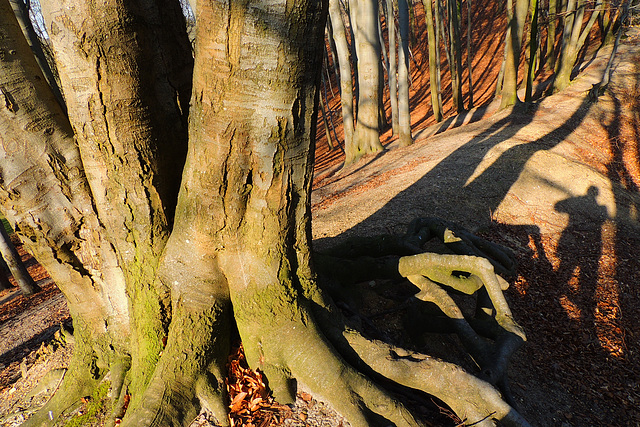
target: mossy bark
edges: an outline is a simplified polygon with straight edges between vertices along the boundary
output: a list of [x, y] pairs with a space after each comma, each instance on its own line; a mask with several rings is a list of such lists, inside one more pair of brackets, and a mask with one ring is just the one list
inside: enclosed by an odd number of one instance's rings
[[[355, 355], [356, 341], [344, 338], [345, 323], [315, 279], [310, 250], [310, 194], [321, 53], [327, 3], [323, 1], [292, 2], [283, 0], [207, 1], [198, 4], [196, 46], [186, 159], [181, 153], [186, 139], [187, 97], [191, 86], [190, 54], [177, 2], [65, 0], [45, 8], [68, 104], [69, 120], [56, 105], [17, 25], [6, 0], [0, 0], [0, 83], [4, 104], [0, 103], [0, 206], [12, 225], [18, 224], [25, 244], [50, 273], [67, 298], [74, 321], [76, 352], [60, 392], [27, 425], [42, 425], [94, 388], [111, 373], [111, 419], [124, 415], [123, 426], [188, 425], [201, 408], [209, 409], [223, 425], [227, 422], [223, 380], [231, 333], [239, 331], [251, 367], [263, 369], [276, 398], [284, 403], [293, 400], [297, 381], [342, 413], [352, 425], [418, 425], [412, 414], [372, 378], [381, 375], [403, 384], [388, 366], [369, 366]], [[420, 282], [422, 277], [471, 291], [483, 284], [498, 313], [498, 325], [519, 336], [499, 292], [502, 282], [492, 276], [489, 262], [465, 263], [438, 268], [438, 257], [425, 256], [388, 263], [384, 269]], [[411, 253], [427, 225], [420, 223], [407, 244], [397, 243]], [[450, 269], [468, 269], [476, 279], [463, 280]], [[357, 19], [366, 28], [376, 19]], [[132, 398], [125, 415], [124, 401], [127, 394]]]

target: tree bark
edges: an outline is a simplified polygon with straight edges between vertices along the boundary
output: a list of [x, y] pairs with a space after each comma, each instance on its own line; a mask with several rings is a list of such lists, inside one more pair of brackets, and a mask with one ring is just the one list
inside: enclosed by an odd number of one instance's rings
[[392, 120], [392, 129], [393, 135], [398, 135], [399, 129], [398, 95], [397, 69], [396, 40], [395, 9], [396, 0], [386, 0], [386, 6], [387, 10], [386, 17], [386, 21], [389, 37], [388, 49], [389, 51], [389, 87], [390, 101]]
[[400, 38], [398, 48], [398, 102], [399, 124], [399, 132], [398, 134], [400, 146], [407, 146], [413, 143], [411, 131], [411, 120], [409, 102], [409, 85], [410, 81], [409, 64], [409, 13], [407, 0], [398, 0], [399, 23], [400, 31]]
[[451, 55], [450, 64], [452, 83], [452, 97], [454, 106], [458, 113], [464, 111], [464, 107], [462, 91], [462, 72], [461, 49], [460, 22], [458, 12], [459, 0], [447, 0], [449, 32]]
[[558, 0], [549, 0], [548, 9], [548, 17], [549, 21], [547, 25], [547, 43], [546, 54], [545, 67], [550, 70], [555, 70], [555, 60], [556, 32], [558, 16], [557, 17], [558, 5]]
[[[69, 0], [44, 7], [69, 107], [69, 119], [62, 113], [31, 54], [7, 1], [0, 0], [0, 207], [10, 223], [19, 225], [21, 238], [65, 293], [74, 321], [75, 352], [60, 391], [26, 426], [45, 425], [82, 396], [89, 395], [110, 374], [111, 422], [120, 417], [124, 426], [188, 425], [202, 407], [211, 411], [221, 424], [229, 423], [223, 382], [231, 334], [239, 331], [250, 367], [263, 371], [278, 402], [287, 403], [295, 399], [295, 382], [302, 384], [357, 426], [383, 425], [418, 426], [412, 414], [372, 378], [383, 376], [397, 383], [450, 397], [440, 382], [421, 386], [431, 376], [473, 385], [463, 399], [450, 399], [458, 412], [486, 425], [500, 418], [515, 425], [528, 425], [502, 400], [493, 386], [447, 364], [391, 358], [380, 363], [377, 354], [391, 355], [389, 346], [366, 342], [350, 329], [316, 280], [311, 260], [310, 200], [313, 156], [326, 1], [293, 2], [284, 0], [204, 1], [198, 4], [195, 64], [191, 72], [191, 54], [178, 2]], [[492, 263], [479, 256], [442, 256], [422, 254], [397, 260], [394, 272], [421, 286], [421, 297], [443, 291], [436, 282], [464, 291], [483, 288], [495, 306], [494, 326], [514, 339], [500, 349], [489, 379], [505, 377], [507, 357], [525, 337], [511, 316]], [[422, 221], [409, 240], [419, 240], [431, 223]], [[409, 380], [405, 373], [414, 366], [421, 369], [420, 381]], [[364, 55], [376, 71], [379, 55]], [[358, 31], [372, 23], [358, 15]], [[189, 132], [186, 160], [181, 154]], [[370, 84], [368, 94], [377, 94], [376, 85]], [[124, 396], [132, 396], [127, 409]], [[360, 13], [369, 6], [358, 4]]]
[[0, 255], [3, 259], [17, 283], [18, 286], [24, 295], [31, 295], [39, 291], [40, 287], [33, 281], [11, 241], [9, 236], [2, 225], [0, 228]]
[[471, 0], [467, 0], [466, 4], [467, 16], [467, 59], [468, 81], [468, 109], [470, 110], [474, 107], [473, 92], [473, 88], [472, 55], [471, 43], [472, 35], [472, 5]]
[[553, 92], [557, 92], [563, 89], [569, 85], [572, 71], [579, 53], [587, 38], [601, 11], [602, 0], [598, 0], [587, 23], [583, 23], [586, 5], [583, 0], [569, 0], [567, 7], [567, 13], [565, 19], [561, 49], [558, 61], [556, 65], [556, 71], [553, 86]]
[[539, 45], [538, 22], [539, 0], [531, 0], [531, 21], [529, 35], [529, 49], [528, 54], [525, 96], [525, 102], [530, 102], [532, 99], [533, 83], [536, 71], [537, 55]]
[[329, 17], [331, 21], [338, 60], [340, 77], [342, 118], [345, 143], [345, 147], [352, 145], [354, 131], [353, 94], [351, 63], [349, 57], [349, 47], [347, 42], [346, 33], [339, 0], [329, 0]]
[[380, 66], [381, 48], [378, 35], [378, 0], [367, 0], [358, 3], [356, 10], [356, 18], [355, 41], [357, 47], [358, 63], [359, 100], [354, 138], [351, 145], [345, 147], [345, 164], [353, 163], [363, 155], [378, 152], [384, 149], [379, 140], [378, 115], [378, 107], [379, 103], [378, 88], [380, 76]]
[[9, 281], [8, 276], [12, 274], [11, 273], [8, 266], [2, 257], [0, 257], [0, 290], [4, 290], [9, 289], [13, 287], [13, 284]]
[[518, 77], [518, 72], [524, 28], [524, 23], [529, 7], [529, 0], [507, 0], [508, 20], [508, 28], [506, 37], [505, 60], [505, 68], [501, 91], [502, 98], [500, 108], [504, 108], [521, 102], [517, 95]]

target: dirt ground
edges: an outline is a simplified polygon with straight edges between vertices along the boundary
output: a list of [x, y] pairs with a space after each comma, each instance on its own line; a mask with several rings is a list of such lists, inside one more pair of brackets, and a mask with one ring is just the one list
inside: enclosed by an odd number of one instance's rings
[[[455, 221], [484, 237], [510, 247], [516, 254], [520, 266], [506, 294], [517, 321], [524, 327], [529, 340], [514, 357], [510, 371], [512, 389], [521, 412], [535, 426], [601, 426], [640, 425], [640, 304], [639, 225], [640, 191], [640, 29], [631, 28], [617, 53], [609, 88], [596, 104], [588, 101], [587, 92], [602, 77], [608, 58], [607, 53], [585, 60], [582, 74], [567, 91], [521, 108], [495, 113], [495, 104], [488, 103], [493, 93], [491, 87], [477, 86], [476, 105], [485, 105], [434, 126], [429, 122], [429, 92], [411, 92], [416, 144], [402, 149], [393, 149], [394, 140], [388, 131], [382, 137], [389, 150], [341, 170], [341, 150], [328, 151], [320, 130], [312, 201], [315, 246], [321, 248], [351, 236], [403, 232], [407, 224], [416, 217], [436, 216]], [[36, 407], [44, 402], [58, 384], [71, 349], [56, 332], [69, 319], [64, 300], [41, 267], [24, 254], [30, 272], [45, 291], [29, 298], [16, 291], [2, 291], [0, 300], [0, 425], [16, 425]], [[282, 423], [286, 425], [339, 425], [340, 421], [320, 403], [305, 396]], [[489, 82], [496, 73], [494, 60], [499, 62], [500, 45], [485, 26], [478, 26], [473, 42], [489, 45], [488, 53], [473, 59]], [[456, 424], [441, 415], [432, 425]], [[421, 74], [414, 74], [414, 87], [424, 87]], [[414, 62], [422, 63], [417, 47]], [[203, 418], [198, 425], [210, 425]]]

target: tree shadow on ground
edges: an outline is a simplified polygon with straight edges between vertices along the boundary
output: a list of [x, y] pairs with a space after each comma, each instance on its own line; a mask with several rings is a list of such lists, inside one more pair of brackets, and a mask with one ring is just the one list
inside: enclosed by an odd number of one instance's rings
[[[623, 273], [616, 264], [633, 258], [633, 248], [640, 240], [623, 240], [624, 226], [608, 218], [606, 210], [597, 200], [598, 187], [591, 186], [585, 194], [567, 198], [555, 205], [555, 211], [568, 217], [568, 225], [555, 243], [535, 225], [505, 225], [492, 222], [492, 215], [507, 195], [530, 159], [539, 151], [551, 149], [571, 135], [593, 107], [586, 99], [569, 119], [543, 136], [529, 142], [518, 136], [518, 132], [531, 123], [540, 104], [521, 106], [452, 153], [407, 189], [401, 192], [370, 217], [328, 242], [318, 241], [324, 247], [354, 236], [375, 235], [389, 230], [398, 235], [413, 218], [434, 216], [461, 223], [489, 239], [513, 248], [522, 266], [517, 279], [508, 294], [516, 320], [523, 325], [530, 340], [517, 355], [514, 392], [525, 416], [533, 417], [534, 424], [547, 425], [564, 423], [583, 425], [614, 420], [623, 423], [637, 419], [630, 405], [636, 397], [623, 390], [638, 390], [632, 373], [637, 371], [637, 346], [630, 352], [630, 340], [625, 335], [637, 336], [637, 326], [622, 323], [620, 310], [629, 308], [618, 282], [624, 273], [626, 278], [637, 276], [628, 265]], [[616, 211], [630, 211], [629, 203], [616, 196]], [[607, 377], [621, 378], [620, 384], [613, 386]], [[607, 261], [613, 270], [606, 270]]]

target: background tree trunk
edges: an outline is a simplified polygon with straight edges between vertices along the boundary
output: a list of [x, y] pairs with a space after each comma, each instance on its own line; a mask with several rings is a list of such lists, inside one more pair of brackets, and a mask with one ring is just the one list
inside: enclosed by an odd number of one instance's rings
[[329, 17], [331, 21], [338, 60], [340, 76], [341, 98], [341, 105], [345, 146], [353, 146], [354, 122], [353, 93], [351, 64], [349, 56], [349, 47], [347, 41], [345, 28], [340, 5], [340, 0], [329, 0]]
[[547, 45], [546, 52], [545, 67], [549, 70], [555, 70], [555, 56], [556, 36], [556, 32], [558, 16], [557, 14], [558, 10], [558, 0], [548, 0], [548, 13], [547, 36]]
[[470, 110], [474, 107], [473, 92], [473, 87], [472, 52], [471, 46], [472, 32], [472, 5], [471, 0], [466, 0], [467, 20], [467, 59], [468, 81], [468, 109]]
[[2, 257], [0, 257], [0, 290], [2, 290], [9, 289], [13, 287], [12, 283], [10, 282], [8, 278], [11, 273], [8, 266]]
[[537, 55], [539, 44], [538, 21], [539, 0], [531, 0], [531, 21], [529, 35], [529, 44], [526, 81], [525, 96], [525, 102], [530, 102], [532, 99], [533, 83], [536, 72]]
[[398, 0], [398, 10], [400, 34], [400, 38], [398, 48], [398, 102], [399, 124], [399, 142], [400, 146], [407, 146], [413, 143], [411, 131], [411, 120], [409, 104], [409, 86], [410, 82], [409, 63], [409, 12], [407, 0]]
[[3, 259], [17, 283], [18, 286], [24, 295], [30, 295], [37, 292], [41, 289], [33, 280], [29, 274], [21, 259], [3, 226], [0, 229], [0, 255]]
[[446, 0], [448, 17], [450, 46], [451, 54], [450, 63], [452, 86], [452, 96], [454, 107], [458, 113], [464, 111], [464, 107], [462, 91], [462, 72], [461, 49], [461, 39], [459, 14], [459, 5], [458, 0]]
[[398, 95], [397, 67], [396, 42], [395, 8], [396, 0], [386, 0], [386, 9], [387, 7], [386, 20], [389, 37], [389, 42], [388, 46], [389, 54], [389, 85], [390, 103], [392, 115], [392, 129], [393, 135], [398, 135], [399, 129]]
[[556, 65], [556, 73], [553, 85], [553, 92], [560, 91], [570, 84], [571, 74], [579, 53], [591, 31], [601, 11], [602, 0], [597, 1], [589, 19], [586, 24], [582, 23], [585, 13], [586, 4], [584, 0], [569, 0], [567, 6], [561, 49], [558, 61]]
[[517, 95], [518, 79], [518, 70], [519, 66], [524, 25], [529, 5], [529, 0], [508, 0], [507, 5], [509, 26], [507, 32], [505, 54], [505, 68], [501, 92], [502, 97], [501, 102], [501, 109], [520, 102]]
[[430, 82], [431, 102], [434, 118], [436, 122], [442, 121], [442, 103], [440, 93], [440, 72], [439, 39], [437, 30], [434, 26], [433, 5], [432, 0], [423, 0], [423, 4], [425, 11], [425, 16], [428, 39], [429, 68]]
[[377, 19], [378, 21], [378, 0], [366, 0], [357, 3], [356, 18], [355, 41], [357, 47], [358, 65], [359, 98], [355, 131], [353, 143], [349, 146], [345, 146], [345, 163], [349, 164], [355, 161], [365, 154], [374, 153], [384, 149], [379, 140], [378, 115], [378, 86], [380, 77], [379, 68], [381, 54], [379, 41]]
[[37, 62], [53, 93], [61, 107], [64, 111], [66, 109], [65, 102], [57, 80], [54, 72], [42, 48], [42, 43], [32, 24], [29, 14], [29, 9], [30, 3], [23, 0], [10, 0], [13, 9], [19, 24], [28, 43], [35, 56]]

